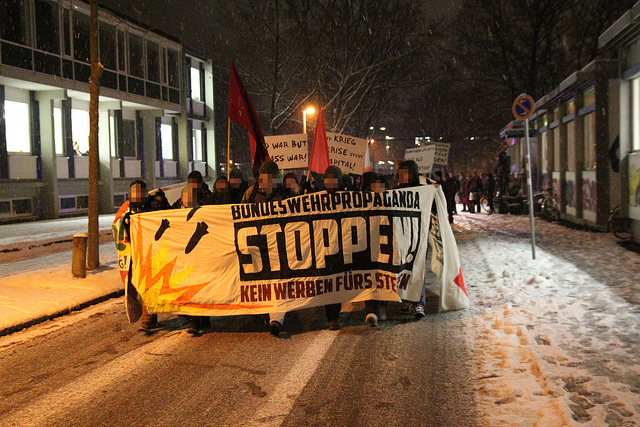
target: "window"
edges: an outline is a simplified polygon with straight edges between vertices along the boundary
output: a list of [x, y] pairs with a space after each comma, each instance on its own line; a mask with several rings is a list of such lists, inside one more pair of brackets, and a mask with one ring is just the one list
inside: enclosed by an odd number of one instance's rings
[[127, 55], [126, 46], [127, 46], [124, 32], [118, 29], [117, 33], [118, 55], [118, 70], [121, 71], [126, 72], [126, 61]]
[[90, 63], [90, 17], [78, 12], [73, 12], [73, 36], [74, 58], [79, 61]]
[[[84, 155], [88, 153], [89, 149], [89, 131], [90, 127], [89, 116], [89, 111], [77, 109], [72, 109], [71, 111], [73, 144], [76, 151], [75, 155]], [[75, 148], [77, 143], [77, 149]]]
[[596, 168], [596, 157], [595, 155], [596, 151], [595, 128], [595, 113], [593, 112], [584, 116], [584, 156], [585, 162], [584, 164], [585, 170], [591, 170]]
[[0, 4], [0, 34], [2, 39], [16, 43], [30, 46], [31, 44], [28, 8], [29, 3], [25, 0], [3, 0]]
[[180, 79], [179, 76], [179, 56], [178, 52], [172, 49], [168, 49], [168, 66], [167, 64], [168, 72], [168, 78], [169, 86], [176, 88], [179, 88]]
[[161, 124], [161, 136], [162, 158], [165, 160], [173, 160], [173, 144], [172, 125], [168, 124]]
[[60, 50], [59, 33], [59, 25], [58, 4], [54, 3], [50, 0], [35, 0], [35, 10], [36, 42], [36, 48], [52, 53], [59, 54]]
[[147, 40], [147, 79], [154, 82], [160, 82], [160, 60], [159, 45], [156, 43]]
[[575, 137], [575, 120], [566, 123], [567, 129], [567, 171], [575, 171], [576, 153], [575, 149], [576, 144]]
[[64, 55], [70, 57], [72, 50], [71, 46], [72, 46], [71, 30], [70, 15], [70, 9], [63, 9], [63, 37]]
[[110, 146], [110, 156], [115, 158], [117, 155], [117, 142], [116, 144], [117, 139], [115, 121], [115, 117], [113, 111], [109, 111], [109, 124]]
[[120, 144], [120, 149], [119, 153], [122, 158], [126, 158], [137, 159], [136, 129], [136, 124], [134, 120], [123, 119], [122, 125], [123, 129], [122, 135], [123, 139]]
[[569, 115], [575, 113], [575, 103], [574, 99], [572, 99], [566, 103], [566, 115]]
[[60, 107], [54, 107], [53, 111], [54, 125], [54, 135], [55, 151], [57, 155], [64, 155], [64, 149], [63, 138], [62, 111]]
[[548, 173], [549, 165], [548, 157], [549, 153], [548, 146], [548, 131], [546, 132], [541, 133], [541, 140], [542, 162], [542, 172], [544, 173]]
[[632, 95], [633, 109], [632, 113], [633, 117], [633, 136], [631, 146], [631, 150], [640, 150], [640, 78], [637, 78], [632, 81]]
[[191, 89], [191, 99], [197, 101], [202, 101], [201, 92], [201, 78], [200, 69], [198, 68], [190, 67]]
[[99, 34], [100, 56], [100, 61], [106, 69], [116, 70], [116, 31], [114, 26], [107, 24], [103, 22], [99, 22]]
[[144, 78], [144, 47], [143, 45], [144, 41], [141, 36], [129, 33], [129, 60], [130, 74], [135, 77]]
[[561, 145], [560, 136], [560, 126], [553, 129], [553, 171], [560, 171], [560, 149]]
[[4, 107], [5, 113], [6, 143], [7, 151], [15, 153], [31, 153], [30, 124], [29, 107], [28, 103], [8, 100], [5, 100]]
[[202, 131], [199, 125], [194, 125], [192, 136], [193, 152], [193, 161], [203, 161], [203, 156], [202, 135]]

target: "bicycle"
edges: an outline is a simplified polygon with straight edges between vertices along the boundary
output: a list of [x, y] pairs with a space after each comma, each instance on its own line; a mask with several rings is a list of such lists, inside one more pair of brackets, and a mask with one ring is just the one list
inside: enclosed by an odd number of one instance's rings
[[553, 197], [553, 193], [551, 188], [549, 187], [540, 192], [533, 195], [534, 205], [534, 213], [539, 213], [541, 217], [551, 222], [560, 220], [560, 211], [554, 198]]
[[618, 205], [611, 210], [610, 209], [607, 224], [607, 230], [613, 233], [615, 237], [622, 241], [627, 241], [631, 240], [631, 233], [630, 229], [629, 218], [623, 217], [620, 211], [620, 205]]

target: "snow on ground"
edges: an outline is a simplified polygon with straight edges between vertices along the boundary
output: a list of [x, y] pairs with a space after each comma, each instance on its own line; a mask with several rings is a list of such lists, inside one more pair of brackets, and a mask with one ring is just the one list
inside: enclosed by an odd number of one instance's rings
[[455, 228], [464, 276], [472, 307], [461, 315], [475, 371], [473, 383], [482, 425], [493, 426], [623, 426], [640, 425], [640, 315], [639, 302], [640, 254], [623, 248], [612, 234], [577, 230], [536, 219], [536, 260], [532, 259], [529, 216], [472, 214], [464, 213], [455, 217]]

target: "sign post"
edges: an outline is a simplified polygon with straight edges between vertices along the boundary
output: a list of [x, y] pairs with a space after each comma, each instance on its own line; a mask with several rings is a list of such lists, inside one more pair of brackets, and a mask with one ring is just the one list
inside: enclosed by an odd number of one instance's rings
[[525, 135], [527, 151], [527, 175], [528, 193], [530, 217], [532, 240], [532, 258], [536, 260], [535, 243], [535, 229], [534, 216], [533, 193], [531, 167], [531, 152], [529, 134], [529, 118], [532, 114], [535, 107], [535, 103], [532, 97], [523, 93], [517, 97], [512, 106], [512, 111], [515, 118], [518, 119], [524, 120], [525, 124]]

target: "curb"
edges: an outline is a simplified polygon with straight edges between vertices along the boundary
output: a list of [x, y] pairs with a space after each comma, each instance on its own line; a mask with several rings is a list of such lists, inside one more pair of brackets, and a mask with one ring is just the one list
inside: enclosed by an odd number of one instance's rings
[[88, 307], [105, 301], [111, 299], [119, 297], [124, 295], [124, 289], [122, 289], [93, 299], [59, 311], [52, 314], [46, 315], [15, 325], [0, 330], [0, 337], [8, 335], [43, 322], [45, 321], [54, 319]]

